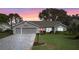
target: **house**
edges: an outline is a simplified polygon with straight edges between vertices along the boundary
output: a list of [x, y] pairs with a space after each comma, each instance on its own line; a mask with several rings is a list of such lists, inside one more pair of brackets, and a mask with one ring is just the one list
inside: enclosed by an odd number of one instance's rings
[[13, 29], [14, 35], [15, 33], [18, 34], [26, 34], [31, 32], [32, 34], [32, 30], [34, 33], [36, 30], [36, 33], [40, 33], [40, 31], [51, 32], [51, 31], [55, 33], [57, 31], [66, 31], [67, 30], [66, 25], [65, 25], [58, 21], [24, 21], [14, 26]]
[[0, 23], [0, 28], [3, 32], [4, 31], [8, 29], [10, 29], [10, 25], [6, 23]]
[[38, 28], [39, 26], [38, 30], [41, 31], [51, 32], [52, 30], [55, 34], [56, 31], [66, 31], [67, 30], [67, 26], [58, 21], [31, 21], [28, 23], [30, 23], [37, 26]]

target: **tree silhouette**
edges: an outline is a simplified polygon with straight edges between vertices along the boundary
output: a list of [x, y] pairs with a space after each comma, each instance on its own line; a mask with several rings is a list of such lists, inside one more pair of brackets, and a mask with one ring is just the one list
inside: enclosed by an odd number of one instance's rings
[[12, 28], [12, 27], [18, 23], [22, 22], [23, 21], [21, 17], [16, 13], [15, 14], [11, 13], [10, 15], [9, 13], [9, 23], [11, 26], [11, 30]]
[[57, 18], [62, 18], [66, 16], [67, 16], [66, 10], [65, 12], [63, 9], [58, 9], [48, 8], [39, 13], [39, 18], [42, 20], [49, 21], [53, 21], [59, 19]]
[[0, 23], [8, 23], [9, 19], [8, 21], [8, 15], [0, 13]]

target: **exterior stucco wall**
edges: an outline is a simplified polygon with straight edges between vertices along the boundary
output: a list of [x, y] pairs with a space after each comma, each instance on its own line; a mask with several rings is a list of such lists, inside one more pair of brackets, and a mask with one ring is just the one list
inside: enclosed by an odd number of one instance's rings
[[54, 30], [57, 31], [66, 31], [68, 29], [66, 27], [62, 26], [57, 26], [57, 28], [56, 26]]
[[33, 33], [31, 32], [35, 33], [37, 31], [37, 27], [33, 25], [26, 22], [24, 23], [14, 27], [13, 29], [13, 33], [16, 34], [24, 34]]

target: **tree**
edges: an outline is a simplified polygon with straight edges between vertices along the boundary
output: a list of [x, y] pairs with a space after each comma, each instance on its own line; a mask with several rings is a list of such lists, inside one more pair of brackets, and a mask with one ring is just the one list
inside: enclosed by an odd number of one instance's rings
[[68, 26], [71, 24], [72, 18], [72, 17], [68, 15], [63, 17], [58, 18], [58, 21], [60, 21], [64, 24]]
[[8, 21], [8, 15], [0, 13], [0, 23], [8, 23], [9, 19]]
[[23, 21], [21, 17], [16, 13], [15, 14], [11, 13], [10, 15], [9, 13], [9, 23], [11, 26], [11, 30], [13, 26]]
[[68, 31], [71, 32], [72, 34], [76, 34], [78, 31], [78, 25], [75, 23], [73, 23], [69, 26]]
[[57, 18], [62, 18], [66, 16], [67, 16], [67, 15], [66, 11], [65, 11], [61, 9], [58, 9], [48, 8], [39, 13], [39, 17], [41, 20], [52, 21], [59, 19]]
[[9, 14], [9, 23], [11, 26], [11, 30], [12, 28], [13, 23], [12, 22], [14, 14]]
[[14, 14], [15, 18], [15, 22], [18, 23], [23, 21], [21, 17], [22, 16], [18, 16], [20, 15], [16, 13]]

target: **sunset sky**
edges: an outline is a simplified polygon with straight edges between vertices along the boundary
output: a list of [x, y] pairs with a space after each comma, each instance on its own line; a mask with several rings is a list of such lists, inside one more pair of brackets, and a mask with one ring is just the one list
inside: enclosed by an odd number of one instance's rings
[[[38, 17], [39, 13], [45, 8], [0, 8], [0, 13], [8, 14], [13, 13], [18, 13], [22, 18], [23, 16], [23, 20], [27, 21], [26, 20], [28, 21], [33, 20], [31, 21], [36, 21], [40, 19]], [[74, 14], [79, 14], [79, 9], [78, 8], [76, 9], [72, 8], [74, 9], [70, 8], [66, 9], [68, 8], [64, 8], [65, 12], [66, 10], [68, 15], [74, 15], [72, 14], [76, 15]]]

